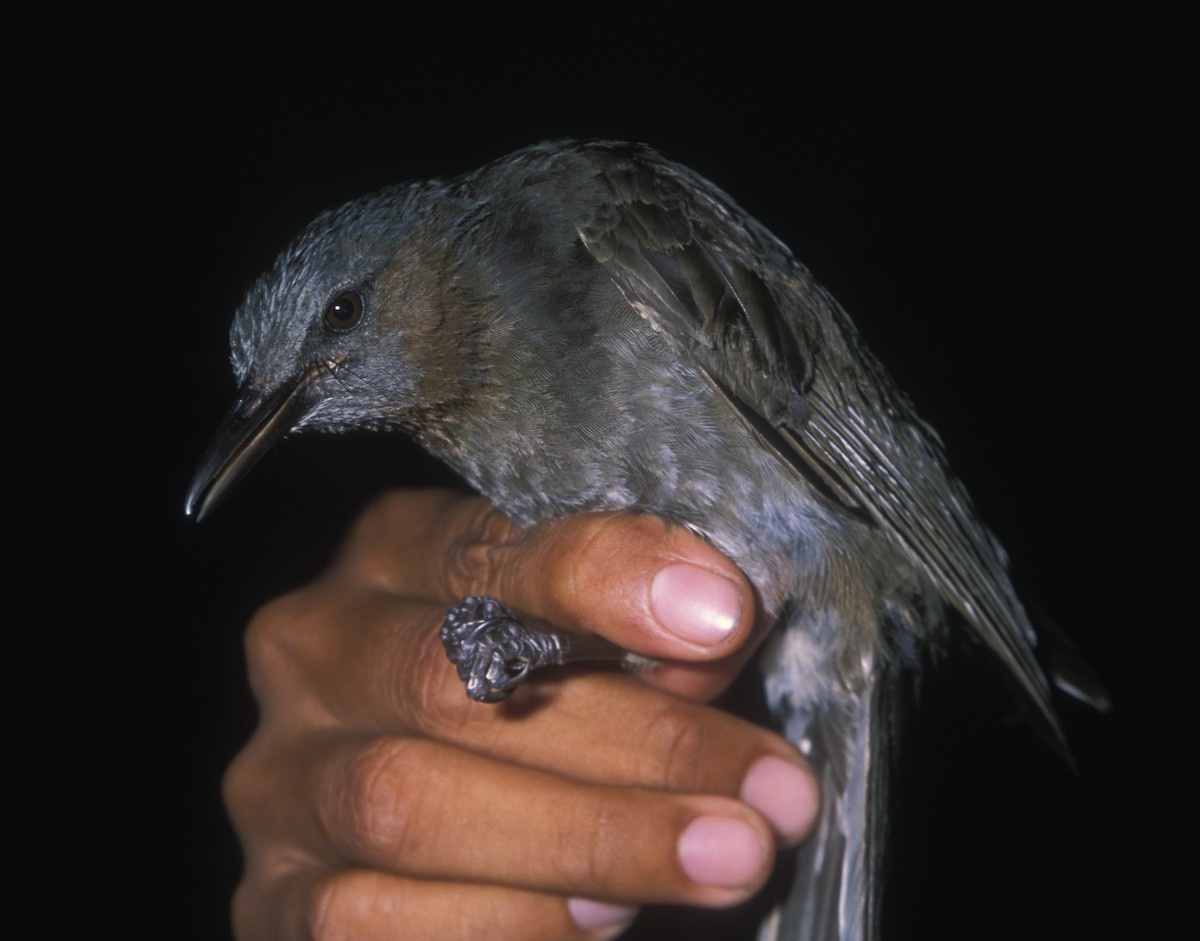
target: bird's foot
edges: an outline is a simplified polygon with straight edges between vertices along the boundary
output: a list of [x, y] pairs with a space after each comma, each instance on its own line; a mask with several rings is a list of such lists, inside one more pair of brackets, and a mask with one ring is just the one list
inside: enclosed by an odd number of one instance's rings
[[544, 667], [590, 660], [624, 660], [626, 651], [598, 637], [582, 637], [561, 632], [536, 629], [523, 624], [511, 609], [491, 596], [467, 596], [447, 613], [440, 630], [440, 637], [449, 659], [454, 664], [470, 698], [479, 702], [494, 703], [507, 699], [532, 671]]

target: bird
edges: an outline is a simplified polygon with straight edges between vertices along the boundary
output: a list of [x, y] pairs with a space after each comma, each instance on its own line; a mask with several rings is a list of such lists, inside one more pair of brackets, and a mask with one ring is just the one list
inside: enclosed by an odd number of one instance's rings
[[976, 513], [967, 492], [949, 468], [942, 443], [864, 343], [849, 316], [784, 244], [713, 183], [643, 143], [565, 140], [530, 146], [461, 176], [392, 186], [321, 214], [299, 234], [251, 288], [234, 317], [230, 339], [239, 397], [199, 466], [185, 505], [189, 515], [204, 516], [276, 440], [293, 431], [398, 430], [408, 434], [522, 527], [587, 511], [632, 510], [652, 513], [700, 534], [742, 568], [775, 624], [760, 656], [764, 692], [785, 734], [808, 756], [820, 778], [822, 805], [813, 837], [799, 849], [792, 884], [762, 927], [759, 937], [793, 941], [858, 941], [877, 937], [888, 767], [897, 741], [891, 706], [907, 678], [920, 674], [924, 653], [942, 648], [956, 630], [990, 650], [1041, 733], [1065, 750], [1065, 735], [1051, 696], [1054, 683], [1103, 709], [1106, 695], [1084, 664], [1054, 672], [1043, 666], [1044, 642], [1013, 587], [1005, 551]]

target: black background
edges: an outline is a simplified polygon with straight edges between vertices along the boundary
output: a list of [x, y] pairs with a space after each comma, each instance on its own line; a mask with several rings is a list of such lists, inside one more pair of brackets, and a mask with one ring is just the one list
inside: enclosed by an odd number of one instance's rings
[[621, 9], [602, 2], [545, 13], [449, 9], [441, 16], [337, 10], [230, 16], [114, 6], [5, 17], [7, 208], [9, 315], [5, 466], [7, 785], [10, 916], [46, 936], [223, 938], [239, 859], [219, 802], [219, 774], [255, 721], [240, 662], [240, 631], [256, 605], [314, 575], [357, 507], [384, 485], [432, 479], [436, 471], [403, 441], [367, 437], [295, 439], [278, 448], [211, 520], [197, 528], [181, 515], [189, 474], [232, 392], [224, 336], [241, 293], [297, 229], [323, 208], [399, 179], [457, 173], [541, 138], [599, 136], [644, 140], [711, 177], [782, 237], [854, 315], [863, 333], [946, 441], [953, 461], [1031, 588], [1104, 675], [1118, 706], [1107, 719], [1066, 709], [1080, 773], [1073, 775], [966, 680], [934, 685], [902, 803], [894, 912], [896, 937], [1180, 937], [1194, 875], [1192, 672], [1194, 529], [1196, 183], [1186, 141], [1196, 125], [1195, 33], [1161, 5], [963, 3], [925, 12], [852, 9], [767, 15], [747, 5]]

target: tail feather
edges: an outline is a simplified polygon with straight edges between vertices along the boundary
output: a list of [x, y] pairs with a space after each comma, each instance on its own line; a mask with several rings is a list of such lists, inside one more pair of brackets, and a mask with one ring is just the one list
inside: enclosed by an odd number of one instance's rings
[[895, 682], [887, 673], [874, 676], [868, 687], [806, 721], [785, 717], [786, 730], [800, 743], [820, 775], [822, 807], [814, 833], [799, 851], [790, 889], [760, 929], [759, 941], [877, 941], [880, 911], [880, 878], [886, 828], [887, 785], [895, 738], [891, 707]]

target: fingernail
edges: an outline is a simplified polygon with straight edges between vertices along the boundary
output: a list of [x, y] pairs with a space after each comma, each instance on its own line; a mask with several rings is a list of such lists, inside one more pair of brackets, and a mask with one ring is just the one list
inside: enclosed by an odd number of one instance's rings
[[599, 941], [615, 937], [630, 924], [639, 911], [637, 907], [613, 904], [585, 898], [570, 898], [567, 903], [568, 911], [578, 927], [587, 932], [596, 932], [592, 941]]
[[753, 764], [744, 779], [740, 796], [744, 802], [762, 814], [788, 846], [796, 843], [809, 833], [817, 815], [819, 798], [813, 777], [793, 763], [775, 756], [765, 756]]
[[679, 857], [683, 870], [692, 881], [700, 885], [739, 888], [750, 884], [758, 878], [764, 867], [768, 850], [755, 830], [742, 821], [723, 816], [702, 816], [691, 822], [681, 835], [678, 846]]
[[661, 569], [654, 578], [651, 588], [651, 606], [655, 617], [666, 630], [688, 642], [709, 645], [719, 642], [736, 626], [741, 612], [741, 589], [729, 578], [695, 566], [684, 564], [672, 564]]

